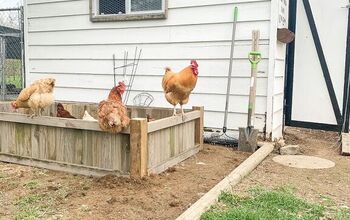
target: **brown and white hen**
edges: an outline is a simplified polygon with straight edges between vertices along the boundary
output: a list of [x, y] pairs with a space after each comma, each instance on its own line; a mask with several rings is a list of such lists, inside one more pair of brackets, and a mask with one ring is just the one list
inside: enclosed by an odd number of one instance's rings
[[119, 82], [119, 84], [112, 89], [109, 94], [108, 99], [100, 102], [98, 108], [98, 120], [100, 128], [105, 131], [113, 133], [118, 133], [129, 126], [130, 120], [127, 114], [127, 109], [122, 101], [122, 95], [126, 90], [126, 86], [123, 82]]

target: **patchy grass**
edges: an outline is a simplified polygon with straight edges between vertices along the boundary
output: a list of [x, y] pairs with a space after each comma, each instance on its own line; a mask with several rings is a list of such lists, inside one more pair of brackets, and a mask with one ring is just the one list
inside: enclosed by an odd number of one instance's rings
[[31, 195], [19, 198], [15, 204], [17, 211], [15, 219], [18, 220], [28, 220], [41, 219], [50, 211], [50, 207], [52, 202], [50, 198], [43, 194], [42, 195], [34, 194], [32, 195]]
[[8, 75], [20, 75], [21, 73], [22, 68], [21, 66], [22, 64], [20, 59], [6, 59], [5, 62], [5, 73]]
[[22, 86], [22, 69], [21, 64], [22, 66], [21, 60], [13, 59], [6, 59], [5, 62], [5, 78], [6, 76], [5, 83], [8, 84], [12, 84], [16, 86], [16, 88], [21, 88]]
[[346, 220], [350, 219], [350, 210], [347, 206], [347, 208], [343, 207], [344, 208], [337, 209], [335, 216], [335, 218], [333, 219], [338, 220]]
[[35, 189], [39, 187], [39, 183], [36, 181], [31, 181], [29, 182], [24, 184], [24, 187], [31, 190]]
[[326, 201], [325, 204], [321, 204], [311, 203], [295, 196], [291, 188], [284, 187], [279, 189], [271, 190], [260, 188], [254, 188], [249, 191], [249, 196], [245, 197], [241, 197], [224, 192], [220, 195], [218, 204], [214, 206], [208, 211], [202, 215], [201, 220], [217, 220], [221, 219], [240, 220], [263, 220], [268, 219], [291, 220], [310, 220], [319, 219], [323, 217], [330, 219], [343, 220], [350, 219], [350, 208], [340, 208], [335, 206], [335, 203], [328, 198], [324, 197]]
[[22, 86], [22, 79], [21, 75], [10, 75], [12, 76], [7, 76], [6, 80], [6, 84], [13, 84], [17, 87], [15, 88], [21, 88]]

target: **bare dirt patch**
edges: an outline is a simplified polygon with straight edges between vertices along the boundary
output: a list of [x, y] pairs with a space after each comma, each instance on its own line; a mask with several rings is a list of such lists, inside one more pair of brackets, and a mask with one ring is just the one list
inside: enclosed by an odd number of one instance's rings
[[334, 132], [317, 131], [308, 129], [287, 128], [285, 138], [287, 144], [299, 144], [304, 155], [315, 156], [327, 159], [335, 162], [335, 167], [329, 169], [313, 170], [293, 168], [284, 166], [273, 162], [272, 159], [277, 154], [272, 154], [245, 179], [236, 187], [235, 193], [239, 194], [244, 192], [250, 188], [257, 186], [261, 186], [271, 188], [275, 188], [281, 186], [290, 186], [296, 189], [298, 195], [311, 201], [320, 202], [329, 202], [330, 199], [342, 206], [350, 206], [350, 157], [345, 157], [340, 155], [339, 135]]
[[45, 219], [98, 219], [174, 219], [215, 185], [250, 155], [223, 147], [206, 145], [203, 151], [161, 175], [149, 177], [143, 180], [135, 180], [110, 176], [99, 178], [92, 178], [10, 164], [0, 163], [0, 219], [11, 219], [32, 216]]

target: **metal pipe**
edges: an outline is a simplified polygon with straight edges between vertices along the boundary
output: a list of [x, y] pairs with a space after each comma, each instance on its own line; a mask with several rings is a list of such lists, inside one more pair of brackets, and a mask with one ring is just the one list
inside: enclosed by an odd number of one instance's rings
[[225, 112], [224, 119], [223, 132], [225, 133], [227, 129], [228, 110], [229, 104], [229, 97], [231, 88], [231, 84], [232, 78], [231, 79], [232, 73], [233, 58], [235, 42], [236, 28], [238, 13], [238, 9], [236, 6], [234, 9], [234, 16], [232, 34], [231, 49], [230, 56], [230, 60], [228, 76], [227, 89], [226, 95]]
[[2, 37], [0, 37], [0, 62], [1, 80], [1, 100], [4, 101], [5, 99], [5, 94], [6, 90], [5, 86], [5, 69], [6, 51], [6, 39]]
[[19, 11], [22, 9], [20, 8], [2, 8], [1, 7], [0, 12], [5, 11]]
[[124, 103], [126, 106], [129, 98], [129, 95], [131, 91], [132, 85], [131, 83], [134, 72], [136, 59], [137, 55], [137, 52], [138, 48], [136, 47], [135, 49], [133, 62], [132, 63], [132, 69], [130, 77], [128, 84], [128, 88], [125, 94]]
[[[133, 85], [135, 77], [138, 67], [142, 52], [142, 49], [139, 50], [139, 54], [136, 61], [136, 57], [137, 51], [135, 54], [135, 58], [136, 62], [134, 62], [134, 66], [132, 66], [136, 68], [133, 68], [133, 70], [131, 78], [131, 82], [129, 83], [130, 85], [130, 90], [131, 89]], [[130, 91], [129, 89], [128, 97], [127, 95], [126, 103], [127, 103], [130, 95]]]
[[26, 86], [26, 76], [25, 71], [26, 73], [25, 64], [25, 50], [24, 33], [24, 9], [22, 5], [21, 7], [20, 13], [21, 37], [21, 63], [22, 83], [22, 88], [25, 88]]

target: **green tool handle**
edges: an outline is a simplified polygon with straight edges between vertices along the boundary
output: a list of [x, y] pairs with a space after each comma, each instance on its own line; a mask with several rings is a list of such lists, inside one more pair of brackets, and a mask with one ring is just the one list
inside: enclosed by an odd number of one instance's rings
[[235, 7], [234, 10], [234, 21], [237, 21], [238, 19], [238, 7]]
[[257, 64], [261, 61], [261, 53], [257, 51], [253, 51], [249, 53], [248, 56], [248, 57], [253, 69], [256, 69], [257, 68]]

